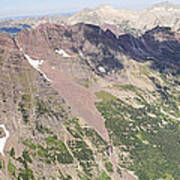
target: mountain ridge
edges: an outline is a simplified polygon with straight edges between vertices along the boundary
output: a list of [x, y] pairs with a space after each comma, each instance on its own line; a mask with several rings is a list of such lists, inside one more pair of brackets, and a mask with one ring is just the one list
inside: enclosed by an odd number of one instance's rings
[[121, 9], [115, 8], [109, 5], [101, 5], [93, 9], [86, 8], [70, 16], [66, 16], [58, 15], [47, 17], [49, 16], [44, 16], [37, 18], [27, 18], [20, 20], [5, 20], [0, 22], [0, 27], [8, 28], [9, 27], [16, 27], [19, 31], [23, 28], [19, 28], [19, 24], [29, 25], [31, 28], [35, 27], [40, 24], [45, 23], [50, 23], [61, 24], [65, 23], [71, 25], [78, 23], [94, 24], [104, 27], [107, 23], [110, 29], [110, 26], [116, 26], [116, 31], [118, 35], [122, 33], [130, 33], [139, 35], [150, 29], [151, 29], [157, 26], [169, 26], [175, 31], [179, 31], [180, 27], [180, 23], [179, 19], [180, 15], [179, 11], [180, 7], [178, 4], [176, 5], [169, 2], [162, 3], [158, 3], [144, 9], [140, 10], [134, 10], [119, 8]]

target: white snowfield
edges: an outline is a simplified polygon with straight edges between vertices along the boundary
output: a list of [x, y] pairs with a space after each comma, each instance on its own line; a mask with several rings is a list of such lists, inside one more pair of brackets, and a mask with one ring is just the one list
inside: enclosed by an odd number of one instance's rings
[[64, 57], [67, 58], [72, 57], [62, 49], [58, 50], [55, 50], [55, 52]]
[[3, 129], [6, 135], [5, 137], [1, 138], [0, 139], [0, 152], [4, 157], [4, 149], [6, 142], [10, 135], [9, 131], [7, 130], [4, 124], [1, 124], [0, 127], [1, 128]]
[[24, 56], [28, 61], [30, 65], [42, 74], [43, 74], [44, 78], [48, 81], [50, 82], [51, 81], [44, 72], [43, 73], [39, 67], [39, 66], [43, 64], [44, 60], [34, 60], [30, 58], [27, 54], [24, 54]]

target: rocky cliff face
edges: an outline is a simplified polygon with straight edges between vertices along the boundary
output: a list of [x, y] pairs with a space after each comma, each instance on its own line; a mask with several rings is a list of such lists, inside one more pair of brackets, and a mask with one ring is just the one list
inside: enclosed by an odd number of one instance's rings
[[123, 53], [139, 61], [147, 61], [151, 59], [154, 63], [154, 68], [158, 68], [159, 64], [155, 67], [157, 62], [163, 62], [163, 65], [168, 67], [168, 65], [175, 65], [179, 66], [179, 34], [172, 32], [170, 28], [162, 27], [157, 26], [153, 29], [146, 32], [142, 36], [137, 38], [130, 34], [122, 35], [118, 37], [109, 30], [104, 30], [97, 26], [92, 25], [80, 24], [69, 26], [50, 25], [46, 24], [47, 25], [42, 25], [35, 29], [31, 31], [24, 31], [17, 36], [16, 39], [18, 46], [24, 50], [24, 52], [28, 54], [36, 59], [45, 59], [49, 58], [53, 54], [55, 54], [56, 50], [62, 49], [68, 52], [73, 56], [77, 56], [81, 57], [86, 64], [91, 67], [94, 71], [99, 72], [98, 68], [102, 66], [105, 70], [106, 73], [114, 71], [123, 67], [121, 56]]
[[180, 43], [179, 34], [177, 33], [172, 32], [170, 28], [168, 27], [157, 27], [153, 29], [146, 32], [145, 33], [145, 34], [138, 38], [135, 38], [131, 35], [123, 35], [119, 37], [120, 41], [119, 41], [121, 45], [125, 51], [127, 53], [132, 57], [136, 59], [141, 61], [145, 60], [146, 61], [151, 60], [153, 63], [152, 67], [161, 72], [171, 72], [179, 73], [179, 57]]
[[[45, 59], [49, 56], [56, 53], [56, 50], [62, 49], [69, 53], [73, 56], [80, 56], [85, 57], [84, 59], [85, 63], [90, 63], [93, 69], [97, 69], [100, 66], [104, 66], [110, 70], [117, 68], [121, 68], [121, 63], [115, 57], [119, 52], [118, 42], [115, 35], [110, 31], [103, 31], [100, 27], [92, 25], [79, 24], [72, 26], [66, 26], [50, 25], [46, 24], [38, 27], [37, 29], [30, 31], [24, 31], [17, 36], [16, 39], [18, 46], [23, 49], [24, 52], [32, 56], [36, 59]], [[108, 61], [109, 58], [112, 61]]]

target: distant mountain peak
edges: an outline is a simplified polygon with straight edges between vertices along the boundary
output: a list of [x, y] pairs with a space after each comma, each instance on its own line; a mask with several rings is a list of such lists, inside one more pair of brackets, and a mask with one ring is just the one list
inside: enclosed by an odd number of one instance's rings
[[96, 9], [114, 9], [114, 7], [110, 5], [106, 4], [101, 4], [103, 5], [99, 5]]
[[175, 4], [169, 1], [165, 1], [158, 3], [154, 4], [151, 8], [163, 8], [167, 9], [172, 8], [180, 8], [180, 5]]

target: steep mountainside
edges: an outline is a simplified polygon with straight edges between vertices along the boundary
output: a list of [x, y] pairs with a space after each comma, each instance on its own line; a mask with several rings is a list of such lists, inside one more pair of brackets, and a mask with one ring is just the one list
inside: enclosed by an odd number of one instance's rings
[[[180, 35], [169, 28], [157, 26], [138, 37], [128, 34], [117, 36], [109, 30], [104, 30], [99, 26], [81, 23], [74, 25], [61, 25], [45, 23], [31, 29], [22, 31], [13, 38], [5, 34], [0, 34], [0, 64], [1, 72], [0, 81], [1, 85], [0, 94], [1, 98], [0, 107], [0, 124], [5, 126], [9, 133], [9, 137], [5, 143], [4, 154], [0, 154], [0, 179], [37, 180], [45, 179], [102, 180], [133, 180], [137, 179], [144, 180], [166, 180], [170, 179], [179, 180], [180, 176], [180, 156], [179, 152], [180, 144], [179, 136], [180, 132], [180, 115], [179, 111], [180, 105], [180, 70]], [[0, 137], [7, 135], [0, 125]]]

